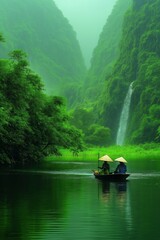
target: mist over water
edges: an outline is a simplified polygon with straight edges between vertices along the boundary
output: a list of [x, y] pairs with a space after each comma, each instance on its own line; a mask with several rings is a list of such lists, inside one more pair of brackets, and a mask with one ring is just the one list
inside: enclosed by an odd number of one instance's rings
[[117, 0], [54, 0], [54, 1], [58, 8], [62, 11], [64, 16], [67, 18], [77, 34], [77, 38], [79, 41], [82, 51], [86, 65], [89, 66], [93, 50], [96, 46], [98, 42], [99, 36], [107, 20], [108, 16], [109, 16], [116, 1]]

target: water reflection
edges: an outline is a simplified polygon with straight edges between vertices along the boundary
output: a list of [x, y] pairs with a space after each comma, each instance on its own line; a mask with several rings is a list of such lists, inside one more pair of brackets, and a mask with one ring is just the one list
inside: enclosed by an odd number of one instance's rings
[[101, 181], [102, 187], [102, 192], [105, 194], [110, 192], [110, 182], [108, 181]]
[[120, 240], [124, 239], [129, 240], [142, 240], [159, 239], [159, 225], [155, 225], [159, 222], [160, 210], [159, 211], [160, 190], [160, 175], [158, 170], [154, 175], [145, 175], [144, 177], [134, 176], [125, 182], [106, 182], [95, 179], [93, 175], [87, 173], [94, 167], [86, 164], [70, 164], [57, 164], [55, 168], [43, 171], [15, 172], [4, 174], [0, 174], [0, 239], [41, 240], [48, 240], [52, 239], [61, 240], [69, 240], [73, 238], [77, 240], [94, 240], [101, 239]]
[[[120, 202], [126, 201], [125, 200], [127, 189], [127, 181], [121, 182], [113, 182], [98, 180], [98, 189], [101, 188], [101, 194], [102, 192], [101, 197], [101, 199], [106, 202], [111, 198], [111, 196], [115, 197], [115, 194], [117, 194], [117, 200], [118, 198]], [[100, 193], [98, 194], [99, 196], [100, 194]], [[99, 193], [99, 190], [98, 191]]]
[[122, 182], [116, 183], [115, 188], [116, 186], [117, 194], [117, 198], [118, 204], [121, 208], [122, 207], [128, 204], [127, 199], [127, 180], [126, 182]]
[[127, 191], [127, 181], [123, 181], [125, 182], [116, 182], [115, 184], [117, 191], [121, 194]]
[[[125, 226], [128, 235], [132, 230], [132, 223], [133, 225], [131, 210], [130, 196], [128, 190], [128, 186], [129, 182], [128, 181], [122, 182], [112, 182], [100, 181], [99, 179], [98, 184], [99, 199], [104, 205], [104, 207], [110, 215], [109, 217], [112, 222], [116, 222], [118, 218]], [[121, 229], [116, 230], [121, 232]]]
[[102, 189], [102, 193], [101, 197], [102, 201], [107, 202], [110, 198], [110, 182], [104, 181], [100, 181], [99, 179], [99, 185], [101, 185]]

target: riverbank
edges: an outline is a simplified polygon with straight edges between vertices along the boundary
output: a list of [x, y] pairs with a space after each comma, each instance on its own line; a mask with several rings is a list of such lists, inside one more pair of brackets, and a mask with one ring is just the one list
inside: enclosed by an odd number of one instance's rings
[[82, 152], [81, 152], [76, 156], [72, 154], [69, 150], [61, 150], [62, 156], [55, 156], [53, 155], [46, 158], [45, 157], [45, 161], [96, 161], [98, 158], [98, 156], [108, 155], [113, 159], [115, 159], [121, 156], [130, 161], [135, 160], [159, 160], [160, 162], [160, 144], [149, 143], [151, 144], [135, 145], [123, 146], [119, 146], [101, 147], [97, 147], [89, 148]]

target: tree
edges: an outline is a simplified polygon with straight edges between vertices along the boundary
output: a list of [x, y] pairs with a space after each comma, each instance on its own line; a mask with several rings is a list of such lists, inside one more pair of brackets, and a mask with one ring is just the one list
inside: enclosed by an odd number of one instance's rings
[[93, 124], [94, 120], [94, 115], [92, 109], [85, 108], [81, 107], [78, 107], [72, 112], [71, 117], [71, 123], [77, 128], [82, 130], [84, 134], [87, 134], [88, 132], [88, 130], [91, 124]]
[[111, 134], [110, 129], [103, 126], [101, 126], [97, 124], [92, 124], [89, 129], [89, 133], [87, 137], [86, 135], [86, 142], [90, 144], [101, 146], [105, 146], [111, 143]]
[[82, 150], [83, 145], [81, 133], [74, 127], [69, 124], [69, 117], [67, 113], [63, 98], [59, 97], [50, 97], [44, 94], [43, 89], [43, 85], [39, 76], [30, 70], [25, 53], [19, 50], [17, 50], [10, 53], [11, 59], [6, 62], [0, 61], [0, 66], [1, 70], [0, 75], [0, 95], [1, 99], [0, 112], [1, 121], [0, 134], [0, 147], [1, 149], [0, 162], [19, 163], [31, 163], [35, 161], [38, 161], [48, 154], [60, 154], [60, 148], [67, 148], [77, 152], [77, 151]]

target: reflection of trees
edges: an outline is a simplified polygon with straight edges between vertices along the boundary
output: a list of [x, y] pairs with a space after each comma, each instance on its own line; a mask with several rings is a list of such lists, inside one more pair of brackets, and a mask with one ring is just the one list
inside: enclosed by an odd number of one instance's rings
[[[0, 221], [3, 216], [3, 221], [0, 222], [1, 225], [0, 230], [0, 239], [5, 239], [12, 238], [12, 236], [17, 239], [27, 239], [27, 233], [32, 236], [32, 232], [37, 232], [37, 233], [45, 227], [46, 223], [45, 224], [46, 219], [52, 219], [53, 222], [64, 215], [64, 210], [63, 208], [66, 191], [60, 191], [64, 186], [64, 181], [62, 186], [61, 179], [52, 179], [46, 175], [20, 174], [14, 174], [10, 175], [6, 175], [0, 176], [0, 187], [1, 191], [0, 198], [0, 214], [1, 216]], [[42, 217], [44, 214], [49, 216]]]
[[[90, 236], [90, 239], [97, 239], [101, 236], [107, 236], [110, 240], [116, 231], [121, 232], [121, 227], [119, 224], [112, 226], [112, 223], [117, 221], [117, 217], [122, 219], [122, 228], [126, 228], [128, 206], [127, 205], [127, 195], [124, 191], [125, 200], [122, 205], [118, 196], [122, 193], [118, 189], [117, 183], [100, 182], [90, 177], [78, 176], [73, 175], [71, 176], [44, 174], [33, 174], [31, 173], [17, 174], [5, 176], [0, 175], [0, 185], [1, 189], [0, 200], [0, 239], [18, 239], [22, 240], [45, 239], [70, 239], [74, 238], [81, 239], [89, 239], [86, 237]], [[97, 198], [97, 189], [99, 194]], [[110, 232], [108, 237], [108, 228]]]

